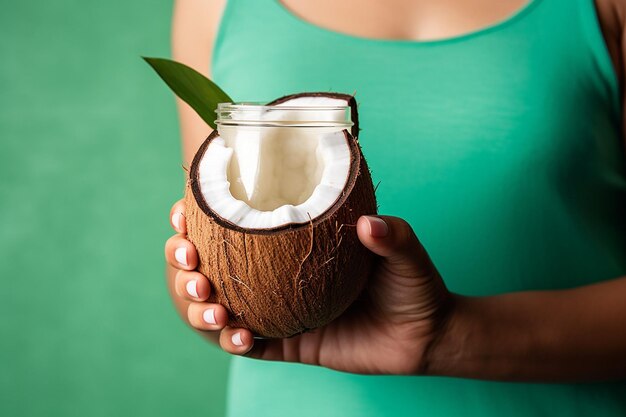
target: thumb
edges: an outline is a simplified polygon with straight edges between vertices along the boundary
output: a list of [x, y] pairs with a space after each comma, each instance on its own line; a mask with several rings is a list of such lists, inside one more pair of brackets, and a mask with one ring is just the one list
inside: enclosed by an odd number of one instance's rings
[[435, 268], [426, 251], [419, 241], [410, 225], [404, 220], [396, 217], [386, 216], [361, 216], [357, 223], [357, 235], [364, 246], [374, 253], [382, 257], [390, 272], [400, 276], [415, 278], [426, 277], [432, 277], [436, 272]]

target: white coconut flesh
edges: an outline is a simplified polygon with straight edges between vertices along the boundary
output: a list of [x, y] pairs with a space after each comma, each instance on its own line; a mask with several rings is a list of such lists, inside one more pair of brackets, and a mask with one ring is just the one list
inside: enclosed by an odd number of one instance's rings
[[[343, 132], [321, 134], [318, 138], [298, 138], [297, 142], [293, 140], [285, 140], [278, 135], [262, 137], [259, 143], [249, 147], [229, 144], [223, 137], [217, 137], [211, 141], [199, 166], [199, 183], [201, 192], [209, 208], [222, 218], [242, 228], [261, 229], [275, 228], [286, 224], [309, 222], [327, 211], [339, 198], [346, 184], [350, 169], [350, 150]], [[239, 136], [236, 140], [246, 140]]]
[[[221, 218], [242, 228], [253, 229], [270, 229], [289, 224], [308, 223], [324, 213], [339, 199], [346, 185], [350, 170], [351, 150], [340, 125], [331, 127], [270, 127], [220, 126], [220, 134], [210, 142], [198, 166], [198, 181], [201, 193], [208, 207]], [[344, 111], [323, 111], [301, 115], [298, 111], [290, 111], [274, 113], [260, 116], [266, 121], [303, 120], [323, 120], [333, 122], [343, 121]], [[301, 97], [279, 104], [286, 106], [345, 106], [346, 102], [338, 99]], [[258, 120], [259, 114], [253, 116]]]

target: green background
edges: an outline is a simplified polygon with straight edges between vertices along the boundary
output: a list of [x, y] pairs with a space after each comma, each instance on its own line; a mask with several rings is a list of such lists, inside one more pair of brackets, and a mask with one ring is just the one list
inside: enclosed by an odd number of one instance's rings
[[227, 356], [187, 329], [175, 313], [164, 284], [163, 244], [171, 232], [167, 218], [170, 205], [182, 195], [182, 175], [177, 122], [173, 95], [138, 56], [169, 56], [170, 2], [112, 0], [104, 2], [72, 0], [3, 2], [0, 17], [0, 281], [0, 416], [164, 416], [223, 415]]

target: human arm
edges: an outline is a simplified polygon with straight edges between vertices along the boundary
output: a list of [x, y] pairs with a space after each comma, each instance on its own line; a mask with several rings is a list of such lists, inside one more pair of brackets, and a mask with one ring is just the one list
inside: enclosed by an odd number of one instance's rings
[[[195, 0], [175, 0], [172, 24], [172, 56], [174, 60], [185, 64], [193, 68], [202, 74], [210, 77], [211, 71], [211, 60], [214, 43], [222, 13], [225, 6], [226, 0], [199, 1]], [[176, 99], [179, 117], [184, 166], [189, 166], [196, 151], [212, 130], [191, 107], [177, 97]]]
[[[215, 38], [226, 0], [199, 1], [195, 0], [175, 0], [172, 23], [172, 54], [174, 59], [187, 65], [208, 76], [210, 72], [212, 51]], [[194, 154], [206, 137], [211, 133], [212, 129], [185, 103], [177, 98], [176, 100], [179, 114], [182, 150], [184, 166], [189, 167]], [[177, 273], [179, 282], [183, 280], [181, 270], [168, 265], [166, 269], [166, 277], [169, 290], [177, 310], [183, 319], [187, 322], [187, 313], [190, 301], [176, 294], [176, 279]], [[183, 204], [175, 204], [170, 215], [170, 219], [177, 212], [176, 223], [181, 222], [184, 228]], [[209, 340], [217, 342], [217, 334], [210, 332], [200, 333]], [[170, 241], [177, 242], [184, 240], [184, 233], [173, 237]], [[173, 228], [180, 232], [180, 227]], [[208, 297], [208, 286], [205, 291]]]
[[572, 289], [555, 291], [532, 291], [506, 294], [489, 297], [468, 297], [454, 296], [454, 305], [445, 325], [431, 345], [425, 357], [422, 373], [436, 375], [512, 381], [594, 381], [626, 378], [626, 277], [613, 280]]
[[[342, 316], [323, 328], [289, 339], [253, 340], [250, 332], [244, 329], [227, 329], [222, 333], [221, 346], [228, 352], [261, 359], [307, 363], [355, 373], [372, 374], [432, 375], [495, 380], [545, 382], [588, 381], [619, 379], [626, 377], [626, 305], [623, 301], [626, 291], [626, 277], [568, 290], [518, 292], [486, 297], [465, 297], [448, 292], [438, 272], [409, 225], [400, 219], [380, 215], [376, 219], [362, 217], [357, 224], [357, 233], [362, 243], [380, 257], [380, 261], [362, 297]], [[203, 303], [193, 303], [188, 314], [193, 327], [202, 330], [209, 328], [203, 321]], [[165, 252], [169, 261], [176, 266], [172, 247]], [[234, 332], [239, 332], [240, 345], [233, 344]], [[182, 282], [179, 286], [179, 294], [188, 299]], [[190, 246], [191, 262], [196, 262], [195, 253]]]

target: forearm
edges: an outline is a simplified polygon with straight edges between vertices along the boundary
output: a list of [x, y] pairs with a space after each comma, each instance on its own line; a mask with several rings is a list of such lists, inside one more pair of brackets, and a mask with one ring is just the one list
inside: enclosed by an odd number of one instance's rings
[[483, 379], [518, 381], [590, 381], [626, 378], [626, 277], [570, 290], [521, 292], [489, 297], [465, 297], [455, 296], [450, 315], [439, 336], [431, 345], [426, 356], [424, 372], [430, 375], [450, 376]]

